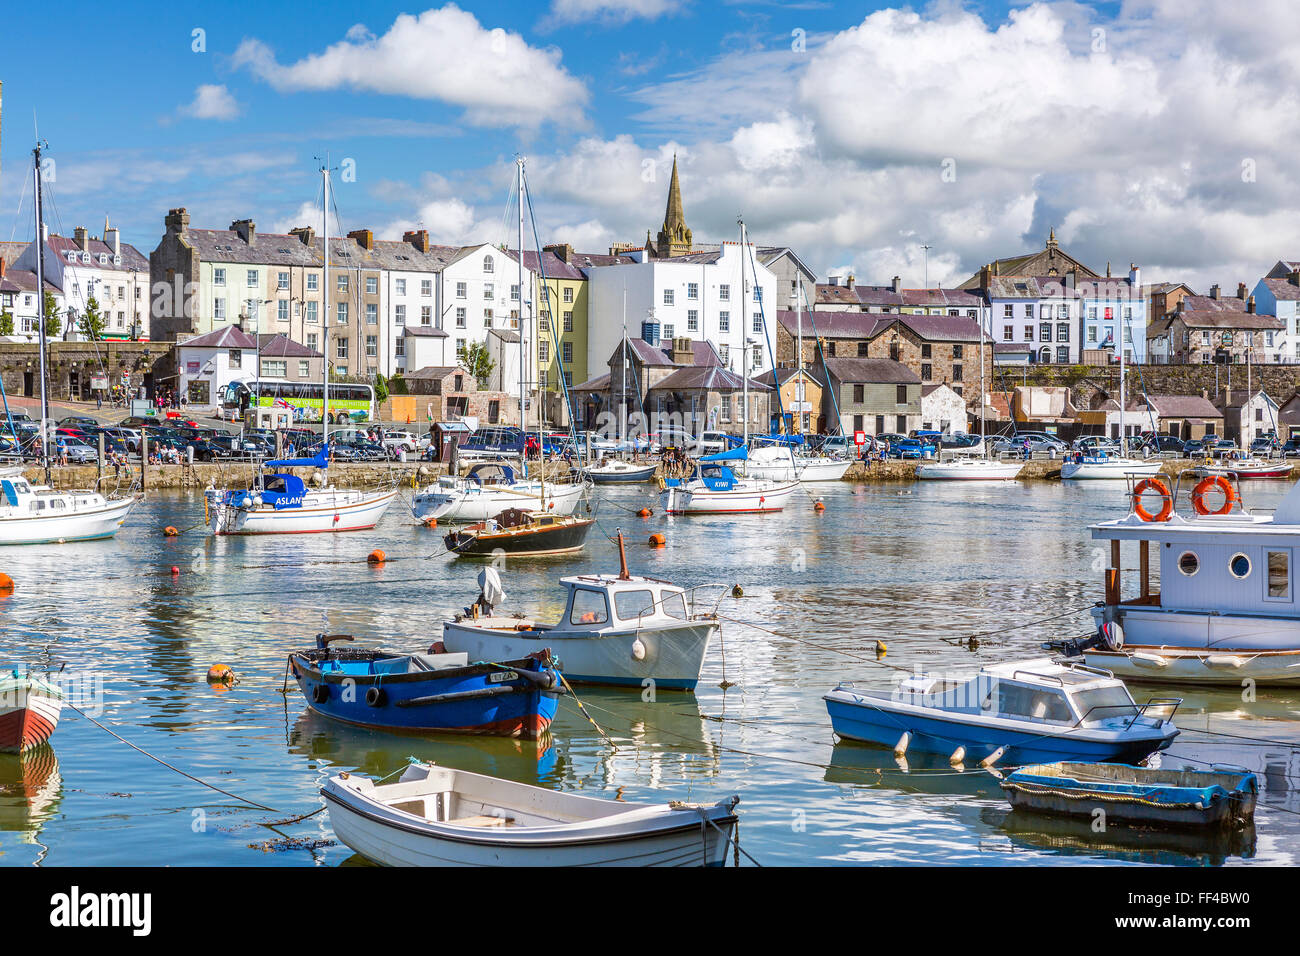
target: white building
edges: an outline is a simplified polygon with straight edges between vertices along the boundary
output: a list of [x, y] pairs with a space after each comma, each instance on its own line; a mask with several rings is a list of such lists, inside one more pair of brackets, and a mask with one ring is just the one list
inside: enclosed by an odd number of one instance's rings
[[222, 390], [233, 381], [252, 378], [257, 375], [258, 342], [253, 336], [234, 326], [227, 325], [213, 331], [190, 337], [179, 343], [176, 348], [178, 369], [178, 393], [185, 396], [191, 406], [216, 406], [220, 404]]
[[776, 311], [784, 306], [776, 301], [777, 280], [747, 244], [743, 252], [744, 278], [742, 287], [742, 249], [738, 242], [726, 242], [717, 250], [660, 259], [647, 257], [643, 249], [625, 252], [626, 261], [584, 269], [589, 281], [587, 368], [603, 367], [622, 338], [625, 325], [629, 338], [652, 338], [652, 344], [683, 337], [713, 344], [728, 369], [739, 370], [739, 350], [750, 344], [752, 373], [758, 374], [771, 367], [775, 338]]

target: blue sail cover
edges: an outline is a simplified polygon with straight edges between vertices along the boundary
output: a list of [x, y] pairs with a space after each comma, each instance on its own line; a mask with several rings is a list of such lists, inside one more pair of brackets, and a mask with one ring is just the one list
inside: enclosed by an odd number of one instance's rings
[[731, 461], [740, 461], [747, 460], [747, 448], [742, 445], [738, 447], [704, 456], [697, 460], [701, 463]]
[[324, 445], [314, 458], [301, 458], [274, 460], [264, 462], [264, 468], [308, 467], [327, 468], [329, 463], [328, 456], [328, 445]]

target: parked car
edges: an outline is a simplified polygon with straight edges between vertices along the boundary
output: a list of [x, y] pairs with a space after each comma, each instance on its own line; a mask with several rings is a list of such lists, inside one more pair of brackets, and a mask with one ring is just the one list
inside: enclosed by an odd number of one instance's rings
[[1015, 435], [1005, 436], [997, 440], [993, 446], [995, 452], [1001, 454], [1023, 454], [1026, 439], [1029, 443], [1030, 454], [1045, 453], [1054, 454], [1058, 456], [1063, 455], [1069, 448], [1058, 439], [1039, 433], [1022, 432]]
[[1186, 443], [1179, 437], [1172, 435], [1148, 435], [1137, 447], [1150, 453], [1167, 453], [1171, 452], [1178, 455], [1185, 453]]
[[1284, 457], [1300, 457], [1300, 438], [1290, 438], [1282, 445], [1281, 452]]
[[386, 451], [378, 444], [359, 439], [350, 439], [331, 444], [332, 456], [339, 461], [383, 461], [387, 456]]
[[98, 458], [98, 449], [87, 442], [76, 437], [59, 436], [55, 441], [51, 452], [56, 456], [65, 455], [69, 463], [83, 464], [96, 462]]
[[1280, 447], [1280, 443], [1275, 438], [1269, 437], [1258, 437], [1251, 443], [1250, 450], [1252, 454], [1268, 457], [1274, 455]]
[[385, 449], [395, 450], [400, 447], [405, 449], [408, 454], [415, 452], [419, 445], [419, 438], [411, 432], [398, 430], [385, 433], [381, 443]]
[[94, 418], [78, 416], [70, 416], [60, 420], [56, 423], [61, 427], [79, 429], [85, 427], [97, 427], [101, 423]]
[[1235, 441], [1224, 439], [1220, 439], [1214, 443], [1209, 452], [1213, 458], [1227, 458], [1239, 453], [1240, 450]]
[[886, 457], [902, 459], [920, 459], [926, 456], [927, 449], [933, 455], [933, 447], [918, 438], [905, 437], [895, 442], [891, 442], [889, 449], [886, 453]]

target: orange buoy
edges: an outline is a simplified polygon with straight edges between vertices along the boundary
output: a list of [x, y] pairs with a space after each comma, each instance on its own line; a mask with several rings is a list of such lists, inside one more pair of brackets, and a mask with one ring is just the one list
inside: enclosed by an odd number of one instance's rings
[[0, 594], [9, 594], [14, 590], [15, 584], [12, 578], [6, 573], [0, 572]]
[[428, 528], [435, 528], [439, 525], [436, 517], [430, 517], [424, 521], [424, 526]]
[[820, 513], [825, 511], [825, 505], [823, 501], [817, 500], [814, 505], [814, 511]]
[[164, 535], [169, 537], [173, 536], [177, 536], [180, 532], [173, 526], [166, 526], [163, 531]]
[[666, 537], [662, 534], [657, 533], [650, 535], [648, 542], [649, 546], [656, 548], [666, 546]]
[[232, 669], [228, 665], [222, 664], [214, 664], [209, 669], [206, 676], [207, 681], [211, 683], [233, 683], [235, 679], [235, 675]]
[[644, 508], [637, 512], [638, 516], [642, 518], [647, 518], [652, 516], [652, 511], [648, 508]]
[[383, 564], [386, 560], [386, 555], [384, 551], [379, 549], [374, 549], [367, 557], [367, 562], [373, 565]]
[[173, 565], [170, 569], [171, 576], [179, 576], [180, 570], [178, 566]]

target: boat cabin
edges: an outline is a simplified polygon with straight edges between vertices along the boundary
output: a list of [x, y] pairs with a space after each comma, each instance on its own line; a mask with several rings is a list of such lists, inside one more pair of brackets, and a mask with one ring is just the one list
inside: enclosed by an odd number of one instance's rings
[[1072, 662], [1059, 662], [1043, 658], [986, 666], [968, 680], [919, 675], [904, 680], [899, 686], [897, 699], [903, 702], [955, 712], [1072, 726], [1094, 726], [1113, 718], [1134, 718], [1140, 711], [1124, 684], [1105, 671]]
[[[1164, 506], [1153, 514], [1130, 492], [1131, 511], [1126, 517], [1092, 526], [1092, 538], [1111, 543], [1109, 567], [1105, 571], [1105, 605], [1211, 613], [1297, 617], [1295, 566], [1300, 557], [1300, 484], [1291, 490], [1272, 514], [1245, 508], [1238, 485], [1225, 476], [1177, 481], [1167, 494], [1147, 494], [1148, 504], [1158, 495]], [[1125, 567], [1122, 544], [1136, 541], [1138, 561]], [[1179, 498], [1190, 483], [1190, 507], [1182, 507]], [[1123, 575], [1137, 571], [1136, 587]], [[1153, 563], [1158, 570], [1158, 580], [1153, 580]]]
[[599, 630], [628, 628], [658, 623], [671, 623], [689, 620], [690, 613], [684, 589], [660, 580], [635, 576], [623, 578], [618, 575], [603, 574], [599, 575], [584, 575], [562, 578], [561, 582], [568, 590], [563, 617], [553, 627], [558, 630]]
[[58, 492], [45, 485], [33, 485], [19, 473], [0, 480], [0, 510], [6, 511], [10, 517], [34, 515], [40, 517], [57, 517], [62, 512], [76, 512], [79, 508], [100, 507], [105, 503], [103, 496], [96, 492], [75, 491]]
[[306, 490], [306, 485], [302, 478], [289, 473], [275, 473], [266, 477], [260, 495], [263, 502], [278, 510], [286, 508], [301, 507]]
[[729, 491], [735, 488], [738, 480], [731, 468], [723, 464], [707, 462], [700, 462], [697, 466], [694, 476], [690, 479], [668, 478], [665, 483], [669, 487], [680, 487], [692, 481], [700, 481], [709, 491]]

